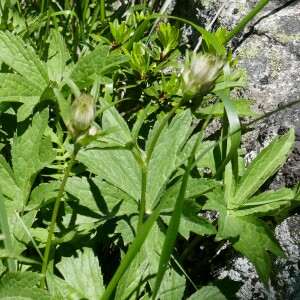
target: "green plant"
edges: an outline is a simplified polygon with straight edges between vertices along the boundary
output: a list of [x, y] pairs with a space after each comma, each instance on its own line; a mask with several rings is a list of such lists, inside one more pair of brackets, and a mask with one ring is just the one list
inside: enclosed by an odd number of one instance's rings
[[[243, 154], [239, 149], [242, 132], [239, 116], [257, 116], [249, 107], [251, 102], [244, 99], [230, 99], [230, 89], [244, 85], [238, 72], [231, 71], [236, 62], [224, 45], [232, 36], [222, 29], [213, 34], [190, 22], [202, 35], [201, 53], [189, 53], [179, 45], [181, 33], [178, 26], [163, 22], [155, 28], [155, 20], [167, 16], [154, 13], [155, 0], [150, 10], [141, 5], [128, 9], [129, 16], [120, 21], [104, 9], [104, 2], [85, 1], [73, 3], [55, 1], [48, 6], [46, 1], [37, 2], [37, 7], [23, 7], [30, 17], [37, 9], [43, 17], [37, 34], [27, 28], [27, 37], [20, 24], [11, 32], [0, 32], [0, 59], [2, 63], [0, 76], [1, 128], [4, 134], [0, 159], [0, 212], [3, 247], [0, 251], [0, 297], [26, 297], [30, 299], [133, 299], [198, 299], [207, 295], [212, 298], [225, 299], [224, 292], [215, 282], [207, 286], [203, 281], [197, 287], [183, 263], [197, 240], [209, 236], [213, 236], [220, 247], [225, 239], [252, 261], [263, 283], [267, 286], [271, 263], [267, 250], [284, 258], [284, 253], [262, 217], [275, 216], [283, 209], [288, 210], [298, 204], [293, 190], [285, 188], [275, 191], [261, 191], [261, 187], [282, 165], [291, 151], [294, 139], [293, 131], [275, 140], [259, 154], [246, 169]], [[221, 134], [215, 138], [207, 138], [207, 125], [215, 118], [222, 118]], [[202, 215], [207, 211], [215, 211], [220, 213], [212, 223]], [[63, 27], [63, 18], [76, 20], [74, 27]], [[4, 121], [9, 117], [13, 120], [10, 130], [5, 130]], [[189, 245], [184, 250], [180, 250], [180, 237]], [[185, 66], [175, 59], [185, 54]], [[102, 15], [99, 22], [92, 17], [92, 12]], [[190, 282], [194, 288], [185, 288]], [[192, 125], [196, 118], [199, 125]]]

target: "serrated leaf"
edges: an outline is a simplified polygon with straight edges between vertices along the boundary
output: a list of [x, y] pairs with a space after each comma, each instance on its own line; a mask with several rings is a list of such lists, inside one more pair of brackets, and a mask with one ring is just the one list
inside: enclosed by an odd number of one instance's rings
[[91, 85], [97, 77], [105, 75], [111, 73], [115, 70], [118, 69], [121, 64], [129, 60], [130, 58], [124, 55], [118, 54], [109, 54], [110, 46], [101, 46], [96, 47], [93, 51], [86, 55], [80, 58], [75, 67], [70, 77], [82, 88]]
[[266, 180], [272, 176], [279, 168], [285, 161], [291, 150], [294, 143], [294, 130], [290, 130], [290, 132], [279, 139], [276, 137], [265, 149], [261, 151], [258, 155], [251, 163], [245, 172], [242, 178], [238, 184], [235, 195], [232, 199], [229, 199], [228, 208], [233, 209], [237, 208], [256, 192]]
[[141, 172], [139, 167], [131, 152], [125, 149], [123, 150], [106, 150], [87, 148], [79, 151], [77, 155], [77, 159], [85, 165], [86, 165], [90, 172], [100, 176], [108, 182], [112, 184], [120, 189], [132, 197], [136, 200], [140, 199], [141, 179]]
[[119, 189], [114, 186], [107, 183], [100, 177], [95, 177], [92, 179], [74, 177], [69, 179], [65, 188], [66, 191], [79, 200], [79, 204], [83, 207], [88, 208], [91, 212], [98, 213], [98, 217], [106, 219], [114, 218], [116, 216], [121, 216], [125, 214], [129, 214], [134, 211], [133, 206], [137, 211], [137, 203], [130, 197]]
[[[15, 254], [20, 254], [26, 249], [26, 245], [30, 240], [30, 238], [27, 233], [16, 214], [14, 211], [9, 211], [9, 215], [8, 218], [10, 229], [12, 233], [12, 242]], [[32, 211], [23, 215], [21, 218], [23, 222], [27, 229], [31, 228], [32, 225], [35, 220], [36, 215], [38, 211]]]
[[223, 215], [219, 217], [219, 230], [216, 240], [232, 237], [239, 237], [237, 241], [233, 241], [233, 245], [235, 249], [245, 255], [254, 265], [260, 278], [267, 287], [271, 268], [271, 261], [267, 251], [270, 251], [278, 256], [285, 257], [286, 256], [270, 230], [264, 222], [255, 217], [245, 216], [242, 217], [236, 216], [232, 212], [232, 214]]
[[[165, 127], [158, 139], [150, 160], [148, 166], [147, 186], [146, 205], [146, 210], [152, 210], [157, 197], [163, 190], [173, 172], [179, 167], [182, 162], [182, 157], [180, 156], [180, 152], [191, 133], [191, 123], [192, 119], [190, 110], [187, 110], [182, 113], [177, 115], [172, 121], [169, 126]], [[157, 122], [149, 135], [146, 145], [146, 150], [147, 152], [155, 134], [159, 126], [159, 122]]]
[[50, 300], [54, 298], [45, 291], [41, 289], [35, 287], [37, 283], [40, 279], [41, 275], [36, 273], [30, 272], [11, 272], [5, 274], [2, 278], [0, 284], [0, 299], [11, 300], [20, 299], [24, 300], [28, 299], [33, 300], [37, 299], [46, 300]]
[[4, 195], [11, 200], [18, 202], [22, 200], [19, 198], [20, 194], [20, 190], [17, 184], [17, 181], [14, 174], [9, 165], [6, 161], [2, 155], [0, 155], [0, 183], [2, 190], [3, 195]]
[[[111, 108], [107, 109], [103, 112], [102, 119], [102, 126], [103, 130], [107, 130], [112, 128], [116, 129], [108, 136], [119, 142], [120, 146], [121, 146], [125, 147], [127, 143], [133, 142], [132, 141], [132, 139], [130, 131], [127, 124], [117, 111], [115, 107], [109, 107]], [[99, 101], [103, 107], [110, 105], [103, 99]]]
[[18, 102], [27, 103], [25, 102], [33, 103], [37, 103], [42, 94], [43, 90], [39, 88], [32, 84], [32, 80], [26, 78], [17, 74], [13, 74], [7, 73], [4, 74], [0, 73], [0, 101], [2, 102], [6, 101], [13, 102]]
[[69, 285], [68, 285], [66, 281], [53, 274], [47, 274], [47, 284], [50, 295], [51, 294], [58, 300], [62, 299], [67, 300], [80, 300], [84, 298], [84, 295]]
[[48, 122], [48, 109], [44, 109], [44, 110], [35, 114], [30, 125], [25, 132], [22, 132], [25, 128], [21, 128], [24, 124], [19, 125], [18, 132], [21, 132], [21, 133], [14, 136], [12, 146], [12, 162], [14, 174], [22, 193], [21, 198], [23, 203], [19, 203], [21, 209], [26, 204], [31, 186], [37, 173], [46, 166], [50, 164], [55, 158], [55, 154], [52, 148], [51, 138], [47, 137], [43, 138], [43, 135]]
[[[194, 232], [200, 235], [213, 234], [217, 233], [214, 227], [208, 220], [203, 218], [198, 215], [202, 207], [193, 199], [202, 195], [211, 190], [219, 184], [215, 181], [204, 179], [189, 179], [185, 195], [185, 199], [180, 222], [179, 233], [188, 240], [190, 232]], [[179, 191], [180, 185], [178, 184], [172, 187], [163, 197], [167, 197], [166, 204], [162, 212], [161, 216], [164, 221], [168, 224], [170, 220], [172, 212], [174, 208], [175, 204]]]
[[21, 38], [10, 33], [0, 31], [0, 59], [17, 72], [26, 78], [31, 78], [31, 85], [36, 87], [39, 90], [43, 91], [48, 84], [49, 81], [47, 71], [45, 65], [38, 57], [31, 46], [25, 45]]
[[[83, 248], [82, 251], [78, 250], [76, 257], [63, 257], [62, 259], [56, 266], [60, 272], [64, 277], [67, 283], [75, 289], [81, 292], [87, 299], [91, 300], [95, 299], [96, 300], [100, 299], [104, 291], [103, 281], [98, 259], [94, 254], [92, 249], [88, 248]], [[88, 284], [86, 283], [88, 278]]]
[[63, 38], [59, 31], [52, 29], [50, 29], [50, 36], [48, 56], [47, 67], [50, 80], [54, 81], [55, 82], [60, 82], [61, 79], [66, 66], [67, 61], [71, 58], [68, 52]]
[[286, 206], [289, 206], [291, 201], [294, 199], [294, 194], [292, 190], [287, 188], [283, 188], [276, 191], [268, 191], [257, 196], [251, 198], [241, 205], [235, 213], [236, 216], [250, 215], [255, 214], [261, 216], [266, 215], [270, 215], [277, 210]]
[[30, 211], [36, 209], [38, 209], [53, 201], [54, 201], [57, 196], [58, 191], [61, 184], [61, 182], [59, 181], [51, 181], [53, 182], [46, 183], [42, 183], [33, 190], [30, 197], [30, 200], [25, 208], [25, 211]]
[[216, 286], [210, 285], [212, 286], [205, 286], [203, 287], [188, 298], [188, 300], [227, 300], [227, 298], [222, 293], [217, 286]]

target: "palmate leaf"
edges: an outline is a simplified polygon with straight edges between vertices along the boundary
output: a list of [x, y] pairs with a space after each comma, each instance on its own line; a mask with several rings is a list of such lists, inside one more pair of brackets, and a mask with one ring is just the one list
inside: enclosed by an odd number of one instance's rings
[[[181, 235], [187, 239], [189, 238], [190, 232], [194, 232], [200, 235], [208, 235], [217, 233], [214, 226], [207, 220], [199, 216], [198, 214], [201, 209], [200, 205], [196, 203], [195, 198], [196, 198], [210, 191], [214, 188], [220, 184], [215, 181], [204, 179], [190, 179], [187, 186], [180, 223], [179, 232]], [[168, 225], [170, 220], [171, 216], [179, 191], [180, 186], [177, 184], [167, 191], [163, 197], [167, 197], [166, 204], [162, 212], [161, 217]]]
[[21, 38], [12, 34], [8, 32], [0, 32], [0, 59], [13, 69], [18, 73], [26, 78], [30, 78], [31, 82], [30, 85], [41, 91], [43, 91], [48, 84], [49, 80], [46, 67], [44, 63], [40, 60], [31, 46], [25, 45]]
[[290, 132], [285, 135], [281, 138], [276, 137], [266, 148], [261, 151], [258, 155], [251, 163], [245, 172], [242, 178], [238, 184], [236, 190], [234, 198], [229, 199], [228, 206], [229, 209], [235, 209], [245, 202], [260, 188], [262, 184], [276, 172], [285, 161], [291, 150], [294, 143], [294, 130], [290, 130]]
[[130, 60], [130, 57], [120, 54], [109, 54], [110, 46], [101, 46], [103, 45], [97, 47], [91, 52], [86, 55], [82, 56], [77, 63], [72, 73], [71, 72], [71, 77], [81, 89], [82, 88], [92, 85], [94, 81], [97, 77], [105, 75], [111, 73], [119, 68], [121, 64]]
[[295, 197], [294, 193], [291, 189], [283, 188], [276, 191], [268, 191], [257, 196], [251, 198], [246, 202], [240, 206], [238, 210], [234, 212], [236, 216], [251, 215], [257, 215], [261, 216], [266, 215], [270, 215], [274, 212], [285, 207], [290, 206], [291, 202]]
[[131, 151], [125, 149], [123, 150], [109, 150], [93, 148], [88, 148], [80, 150], [77, 155], [77, 159], [88, 167], [88, 170], [93, 173], [100, 176], [126, 193], [135, 199], [139, 199], [140, 195], [141, 177], [141, 172], [138, 165], [131, 152]]
[[[184, 157], [180, 155], [182, 149], [191, 133], [191, 123], [192, 119], [190, 110], [187, 110], [182, 113], [177, 115], [172, 121], [169, 126], [165, 127], [158, 139], [150, 160], [148, 166], [147, 186], [146, 205], [146, 210], [151, 211], [160, 194], [164, 191], [165, 187], [174, 171], [187, 159], [190, 153], [185, 153]], [[149, 134], [146, 144], [146, 152], [148, 151], [154, 136], [159, 126], [160, 122], [157, 122], [152, 130]]]
[[50, 29], [50, 37], [47, 63], [46, 63], [50, 80], [54, 81], [55, 82], [60, 82], [61, 79], [64, 71], [66, 67], [67, 62], [70, 58], [70, 56], [68, 52], [63, 38], [59, 31], [52, 29]]
[[22, 198], [20, 196], [20, 190], [17, 181], [13, 172], [10, 166], [6, 161], [2, 155], [0, 155], [0, 183], [2, 190], [3, 195], [4, 195], [9, 199], [15, 201], [16, 203], [20, 203], [22, 202]]
[[17, 299], [32, 300], [38, 299], [45, 300], [53, 300], [53, 297], [44, 290], [37, 288], [36, 289], [36, 285], [40, 279], [41, 275], [36, 273], [30, 272], [11, 272], [6, 274], [1, 278], [0, 285], [0, 299], [11, 300]]
[[59, 263], [55, 265], [64, 277], [66, 282], [72, 287], [77, 290], [84, 295], [84, 297], [90, 300], [96, 300], [100, 299], [104, 291], [104, 287], [103, 283], [101, 270], [100, 270], [98, 258], [94, 255], [93, 250], [89, 248], [83, 248], [82, 251], [78, 250], [76, 256], [68, 257], [63, 257]]
[[8, 32], [0, 32], [0, 60], [4, 62], [19, 74], [0, 74], [0, 102], [4, 101], [13, 102], [19, 102], [24, 103], [19, 109], [17, 114], [18, 122], [25, 120], [32, 112], [32, 110], [39, 101], [49, 82], [46, 66], [38, 57], [32, 47], [25, 45], [21, 38]]
[[26, 124], [20, 124], [16, 135], [14, 136], [12, 146], [12, 159], [13, 171], [17, 182], [21, 192], [21, 197], [20, 210], [26, 204], [29, 194], [32, 185], [36, 175], [39, 171], [51, 163], [55, 158], [55, 154], [52, 148], [51, 137], [42, 138], [48, 122], [48, 109], [44, 109], [44, 110], [35, 114], [28, 128], [22, 127]]
[[215, 240], [220, 240], [229, 238], [233, 244], [234, 248], [242, 253], [253, 263], [262, 282], [267, 286], [271, 268], [271, 260], [267, 252], [268, 250], [278, 256], [285, 257], [286, 256], [273, 234], [266, 224], [264, 222], [253, 216], [235, 216], [233, 212], [229, 213], [221, 213], [218, 220], [219, 230]]

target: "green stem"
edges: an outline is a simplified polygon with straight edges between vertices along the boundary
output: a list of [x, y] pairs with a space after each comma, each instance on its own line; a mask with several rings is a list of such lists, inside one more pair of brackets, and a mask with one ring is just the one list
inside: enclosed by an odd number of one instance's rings
[[225, 44], [226, 44], [243, 29], [258, 13], [270, 0], [261, 0], [249, 13], [249, 14], [245, 16], [242, 20], [234, 29], [229, 32], [225, 39]]
[[142, 177], [141, 196], [139, 208], [139, 213], [138, 230], [140, 229], [143, 223], [145, 213], [146, 197], [146, 192], [147, 172], [147, 166], [144, 161], [141, 154], [140, 150], [139, 150], [137, 145], [133, 147], [132, 152], [141, 169], [142, 173]]
[[44, 289], [45, 285], [46, 274], [49, 256], [51, 248], [53, 233], [54, 235], [54, 230], [57, 217], [60, 204], [66, 183], [73, 165], [74, 165], [75, 159], [77, 154], [80, 148], [75, 145], [75, 147], [63, 178], [57, 197], [55, 203], [52, 215], [47, 241], [43, 259], [42, 270], [41, 272], [43, 276], [41, 279], [40, 284], [40, 288]]
[[100, 11], [100, 19], [102, 23], [105, 21], [105, 0], [100, 0], [100, 8], [101, 6]]

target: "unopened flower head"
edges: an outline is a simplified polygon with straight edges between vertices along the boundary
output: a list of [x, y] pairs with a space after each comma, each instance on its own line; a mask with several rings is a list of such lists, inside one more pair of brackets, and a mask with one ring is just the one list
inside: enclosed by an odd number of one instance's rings
[[94, 101], [92, 96], [86, 93], [82, 93], [78, 98], [76, 98], [71, 107], [71, 122], [73, 127], [77, 132], [81, 132], [86, 130], [90, 127], [93, 122], [95, 118], [95, 106]]
[[208, 92], [214, 87], [215, 81], [218, 77], [225, 63], [225, 60], [219, 57], [215, 56], [211, 54], [198, 54], [193, 57], [190, 66], [185, 67], [183, 73], [183, 77], [185, 84], [185, 93], [190, 94], [188, 95], [204, 94]]

